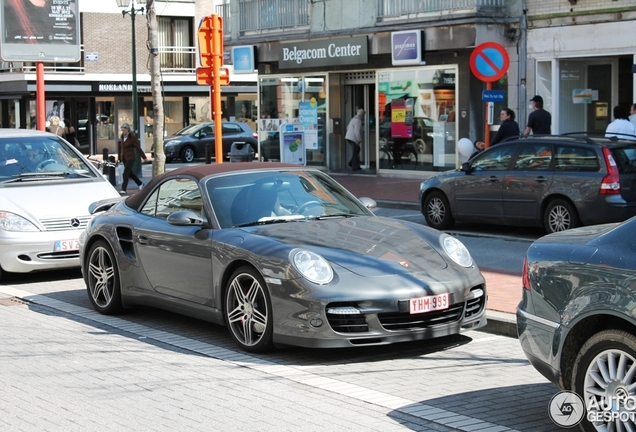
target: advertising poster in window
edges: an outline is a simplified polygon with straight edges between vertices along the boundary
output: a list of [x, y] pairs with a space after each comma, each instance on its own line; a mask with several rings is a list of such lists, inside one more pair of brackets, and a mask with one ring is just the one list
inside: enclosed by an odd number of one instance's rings
[[411, 138], [413, 135], [412, 124], [413, 126], [413, 98], [408, 98], [404, 99], [395, 99], [391, 101], [391, 134], [393, 138]]
[[76, 0], [0, 0], [0, 8], [2, 28], [2, 36], [0, 40], [0, 54], [2, 59], [6, 61], [67, 62], [76, 62], [80, 60], [79, 26], [79, 17]]
[[306, 148], [315, 150], [318, 149], [318, 115], [317, 102], [315, 98], [313, 98], [309, 101], [299, 102], [299, 123], [304, 127], [304, 139]]
[[306, 163], [306, 156], [304, 140], [304, 133], [294, 128], [293, 125], [288, 125], [280, 135], [282, 149], [281, 150], [281, 162], [305, 165]]

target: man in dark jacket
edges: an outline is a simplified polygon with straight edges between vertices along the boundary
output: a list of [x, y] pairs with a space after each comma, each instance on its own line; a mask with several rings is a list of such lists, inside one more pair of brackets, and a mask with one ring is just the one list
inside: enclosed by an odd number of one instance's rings
[[124, 122], [121, 126], [120, 147], [119, 161], [123, 163], [124, 167], [121, 194], [126, 194], [127, 185], [130, 177], [139, 187], [139, 191], [143, 188], [143, 183], [132, 170], [135, 162], [135, 152], [138, 153], [145, 162], [148, 158], [141, 148], [138, 140], [134, 133], [130, 129], [130, 125]]

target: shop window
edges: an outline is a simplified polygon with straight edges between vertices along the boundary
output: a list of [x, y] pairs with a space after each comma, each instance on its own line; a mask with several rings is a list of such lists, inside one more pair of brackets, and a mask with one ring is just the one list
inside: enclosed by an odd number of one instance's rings
[[[379, 116], [379, 150], [383, 150], [378, 155], [379, 167], [390, 169], [414, 169], [424, 171], [442, 171], [455, 168], [457, 164], [456, 147], [457, 118], [456, 113], [456, 83], [457, 69], [453, 67], [442, 69], [434, 67], [424, 67], [415, 69], [395, 69], [378, 72], [378, 92], [377, 96]], [[409, 154], [409, 164], [406, 165], [395, 160], [389, 160], [398, 147], [401, 155]]]
[[[268, 146], [261, 152], [269, 159], [297, 163], [305, 163], [309, 165], [325, 165], [326, 139], [325, 121], [326, 115], [326, 76], [287, 76], [278, 78], [261, 78], [259, 87], [260, 115], [257, 124], [257, 130], [262, 144]], [[287, 132], [294, 135], [293, 152], [287, 151], [291, 144], [285, 141]], [[304, 149], [304, 153], [298, 154], [297, 146]], [[290, 157], [294, 153], [293, 160], [286, 159], [286, 155]], [[283, 150], [281, 155], [281, 146]]]

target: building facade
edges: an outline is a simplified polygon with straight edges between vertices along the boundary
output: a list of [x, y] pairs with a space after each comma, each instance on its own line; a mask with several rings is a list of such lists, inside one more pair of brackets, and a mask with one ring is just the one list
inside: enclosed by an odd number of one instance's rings
[[[385, 175], [423, 174], [456, 168], [466, 157], [458, 143], [460, 139], [478, 140], [497, 130], [497, 121], [486, 114], [508, 107], [515, 111], [522, 131], [532, 108], [529, 100], [536, 94], [543, 96], [546, 109], [552, 113], [552, 133], [603, 131], [612, 118], [612, 107], [636, 102], [634, 69], [636, 49], [629, 36], [636, 17], [634, 0], [173, 0], [155, 1], [159, 28], [166, 133], [171, 134], [185, 126], [211, 119], [209, 87], [196, 85], [197, 49], [197, 28], [202, 17], [215, 13], [223, 17], [226, 62], [231, 72], [230, 85], [222, 87], [223, 118], [246, 121], [261, 136], [260, 157], [318, 166], [331, 170], [346, 170], [352, 149], [344, 141], [347, 124], [359, 109], [366, 110], [361, 155], [363, 168]], [[136, 117], [142, 144], [149, 150], [153, 118], [145, 15], [137, 14], [135, 38], [139, 112], [133, 115], [131, 92], [132, 40], [131, 21], [112, 0], [105, 2], [77, 1], [81, 20], [81, 60], [76, 63], [45, 63], [45, 84], [47, 112], [57, 111], [75, 127], [84, 152], [99, 153], [105, 148], [114, 153], [120, 124]], [[0, 122], [3, 127], [34, 128], [36, 75], [34, 63], [4, 62], [0, 64]], [[471, 71], [471, 57], [478, 45], [492, 41], [504, 48], [510, 61], [505, 75], [488, 85]], [[489, 105], [482, 100], [484, 89], [500, 90], [504, 97]]]
[[[506, 48], [510, 58], [510, 69], [506, 75], [492, 84], [492, 88], [504, 90], [507, 98], [497, 104], [503, 107], [517, 103], [518, 33], [522, 12], [520, 1], [486, 0], [442, 1], [383, 0], [310, 1], [301, 0], [229, 0], [226, 19], [233, 26], [226, 39], [226, 46], [254, 46], [259, 79], [258, 120], [261, 142], [270, 146], [280, 143], [280, 151], [270, 151], [282, 160], [321, 166], [331, 170], [346, 169], [352, 149], [345, 144], [346, 126], [359, 109], [364, 109], [366, 114], [361, 152], [362, 167], [381, 173], [411, 172], [426, 173], [456, 168], [460, 159], [457, 149], [458, 138], [483, 139], [487, 127], [482, 92], [487, 86], [471, 72], [470, 58], [474, 48], [483, 42], [494, 41]], [[297, 147], [298, 140], [304, 148], [301, 156], [289, 150], [289, 146]], [[261, 154], [268, 156], [267, 148]]]
[[630, 34], [636, 22], [636, 2], [629, 0], [599, 1], [587, 0], [551, 1], [527, 0], [527, 47], [528, 95], [539, 94], [543, 96], [546, 108], [553, 116], [552, 133], [587, 132], [603, 132], [612, 119], [613, 106], [622, 105], [629, 111], [630, 105], [636, 102], [635, 69], [636, 59], [636, 44]]
[[[137, 118], [138, 134], [143, 147], [149, 152], [152, 142], [153, 105], [150, 84], [147, 16], [142, 12], [135, 14], [135, 53], [137, 74], [138, 112], [135, 117], [132, 111], [132, 47], [133, 27], [130, 14], [123, 15], [114, 0], [100, 2], [94, 1], [77, 1], [80, 16], [81, 60], [76, 63], [44, 63], [44, 76], [47, 114], [56, 113], [75, 127], [82, 151], [89, 154], [102, 153], [103, 149], [116, 154], [119, 126], [123, 123], [133, 124], [133, 117]], [[216, 12], [214, 2], [188, 0], [162, 1], [156, 0], [155, 5], [158, 18], [159, 48], [166, 134], [170, 135], [190, 124], [211, 120], [209, 87], [196, 84], [197, 51], [196, 34], [200, 17]], [[36, 98], [36, 82], [35, 63], [21, 62], [1, 62], [0, 67], [0, 122], [2, 127], [19, 128], [35, 128]], [[252, 121], [254, 129], [256, 113], [246, 115], [240, 111], [244, 100], [253, 104], [256, 97], [256, 74], [240, 76], [238, 80], [231, 76], [232, 84], [223, 88], [224, 117]], [[136, 3], [137, 10], [145, 6], [145, 1]]]

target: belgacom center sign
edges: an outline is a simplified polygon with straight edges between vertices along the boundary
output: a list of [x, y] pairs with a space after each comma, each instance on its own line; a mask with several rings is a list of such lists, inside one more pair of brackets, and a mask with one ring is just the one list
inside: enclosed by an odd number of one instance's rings
[[364, 64], [368, 62], [368, 43], [366, 35], [356, 37], [319, 40], [314, 41], [283, 44], [280, 45], [279, 58], [279, 68], [284, 69], [304, 67], [316, 67], [345, 65]]

